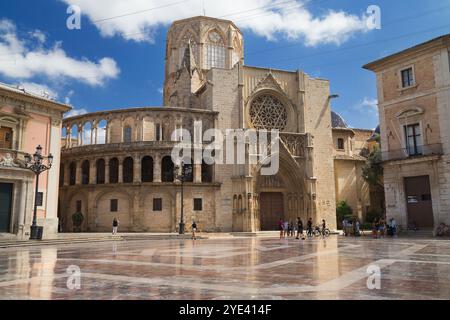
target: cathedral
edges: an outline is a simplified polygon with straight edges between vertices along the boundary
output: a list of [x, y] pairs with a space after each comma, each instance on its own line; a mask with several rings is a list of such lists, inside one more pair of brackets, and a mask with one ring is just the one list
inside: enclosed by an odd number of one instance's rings
[[[109, 232], [113, 218], [119, 219], [121, 232], [177, 232], [181, 219], [189, 226], [194, 220], [201, 232], [254, 232], [278, 229], [279, 219], [295, 222], [298, 216], [305, 222], [311, 217], [316, 225], [324, 218], [331, 229], [336, 229], [336, 202], [347, 199], [353, 207], [355, 214], [362, 215], [370, 204], [369, 196], [359, 173], [365, 160], [361, 155], [365, 143], [373, 133], [369, 130], [351, 130], [338, 115], [331, 112], [330, 103], [335, 96], [330, 95], [330, 81], [311, 77], [301, 71], [288, 71], [249, 66], [244, 63], [244, 36], [234, 22], [207, 17], [194, 17], [172, 23], [167, 35], [163, 107], [146, 107], [97, 112], [65, 119], [63, 125], [58, 214], [61, 232], [71, 232], [75, 229], [73, 215], [80, 211], [84, 218], [79, 228], [85, 232]], [[204, 161], [190, 165], [181, 183], [171, 153], [176, 143], [172, 136], [173, 131], [181, 128], [193, 133], [199, 121], [203, 132], [212, 128], [224, 131], [231, 129], [279, 130], [279, 169], [275, 175], [261, 175], [264, 163], [226, 164], [208, 164]], [[198, 141], [197, 148], [205, 148], [203, 141]]]

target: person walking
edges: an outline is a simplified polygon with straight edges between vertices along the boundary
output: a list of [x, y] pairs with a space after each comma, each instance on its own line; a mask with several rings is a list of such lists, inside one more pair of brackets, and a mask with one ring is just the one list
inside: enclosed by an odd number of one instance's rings
[[115, 219], [114, 217], [112, 225], [113, 226], [113, 230], [112, 234], [115, 235], [116, 235], [118, 230], [119, 225], [119, 221], [116, 217]]
[[279, 224], [280, 235], [280, 239], [282, 239], [284, 236], [284, 223], [282, 219], [280, 218], [278, 225]]
[[285, 239], [288, 235], [289, 237], [289, 225], [288, 221], [284, 221], [283, 225], [284, 233], [284, 237]]
[[307, 235], [311, 237], [313, 236], [313, 225], [312, 218], [309, 218], [308, 222], [307, 223]]
[[395, 237], [397, 236], [397, 224], [395, 218], [391, 218], [390, 223], [391, 228], [392, 232], [392, 236]]
[[194, 220], [191, 226], [192, 232], [192, 238], [190, 239], [195, 240], [196, 240], [196, 236], [197, 226], [195, 221]]
[[325, 235], [326, 226], [326, 222], [324, 218], [322, 221], [322, 231], [321, 229], [322, 233], [323, 238]]
[[303, 224], [300, 218], [299, 216], [297, 219], [297, 235], [296, 239], [300, 239], [300, 235], [304, 240], [303, 235]]

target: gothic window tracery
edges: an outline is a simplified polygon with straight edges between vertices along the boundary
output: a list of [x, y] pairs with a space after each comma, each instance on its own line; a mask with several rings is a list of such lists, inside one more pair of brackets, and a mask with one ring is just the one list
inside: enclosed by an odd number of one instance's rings
[[198, 63], [198, 45], [196, 39], [194, 35], [191, 31], [187, 31], [184, 35], [181, 41], [179, 53], [178, 58], [178, 67], [180, 68], [182, 65], [185, 54], [185, 51], [189, 44], [190, 43], [191, 44], [191, 48], [194, 56], [194, 60]]
[[205, 60], [204, 58], [205, 69], [218, 68], [226, 68], [226, 54], [227, 50], [223, 39], [217, 31], [213, 30], [208, 35], [206, 40], [205, 51]]
[[269, 130], [278, 130], [282, 131], [286, 128], [287, 122], [287, 111], [286, 107], [279, 98], [273, 95], [269, 94], [261, 94], [254, 99], [251, 104], [249, 112], [250, 114], [250, 120], [254, 128], [258, 130], [264, 129]]

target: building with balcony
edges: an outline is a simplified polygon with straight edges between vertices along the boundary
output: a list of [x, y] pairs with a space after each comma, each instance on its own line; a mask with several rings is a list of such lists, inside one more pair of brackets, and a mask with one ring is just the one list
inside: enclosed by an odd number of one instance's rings
[[[202, 140], [202, 133], [210, 127], [224, 132], [228, 129], [254, 129], [258, 131], [276, 129], [280, 131], [279, 171], [273, 175], [263, 175], [264, 161], [253, 164], [213, 164], [199, 163], [192, 165], [184, 187], [184, 220], [188, 226], [195, 220], [200, 231], [244, 231], [277, 230], [279, 218], [294, 222], [298, 216], [305, 221], [310, 218], [317, 223], [325, 218], [331, 229], [336, 229], [334, 151], [330, 105], [331, 98], [329, 81], [313, 78], [301, 71], [285, 71], [244, 65], [244, 40], [241, 31], [230, 21], [204, 17], [195, 17], [175, 22], [167, 33], [166, 60], [163, 109], [150, 107], [99, 112], [66, 119], [63, 124], [63, 143], [60, 181], [59, 214], [63, 230], [69, 232], [73, 230], [72, 214], [82, 211], [84, 218], [82, 231], [109, 231], [114, 217], [119, 218], [122, 231], [161, 232], [173, 232], [178, 230], [181, 208], [181, 188], [174, 176], [174, 164], [170, 156], [176, 142], [172, 137], [173, 130], [182, 128], [194, 134], [196, 123], [201, 123], [200, 141], [196, 141], [196, 148], [203, 150], [209, 142]], [[245, 160], [251, 156], [254, 144], [246, 140]]]
[[18, 88], [0, 84], [0, 235], [5, 234], [9, 236], [14, 235], [21, 239], [29, 238], [33, 214], [35, 194], [35, 177], [34, 173], [24, 168], [24, 155], [28, 153], [33, 154], [38, 144], [42, 146], [44, 155], [51, 153], [55, 156], [52, 169], [41, 175], [38, 190], [38, 225], [44, 227], [44, 237], [50, 237], [58, 231], [57, 209], [58, 181], [60, 157], [61, 128], [63, 113], [69, 111], [70, 107]]
[[416, 226], [423, 229], [435, 228], [440, 222], [450, 224], [450, 65], [450, 35], [445, 35], [365, 65], [363, 67], [376, 73], [380, 116], [382, 156], [383, 162], [387, 218], [393, 217], [405, 227]]

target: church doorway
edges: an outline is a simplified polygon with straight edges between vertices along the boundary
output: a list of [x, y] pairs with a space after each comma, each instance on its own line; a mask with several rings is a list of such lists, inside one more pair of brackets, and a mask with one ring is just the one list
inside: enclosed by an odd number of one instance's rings
[[12, 202], [12, 198], [13, 184], [4, 183], [0, 183], [0, 233], [9, 233], [10, 231], [11, 212]]
[[284, 200], [283, 193], [275, 192], [261, 192], [260, 195], [260, 221], [261, 231], [273, 231], [279, 229], [278, 223], [280, 219], [284, 219]]

